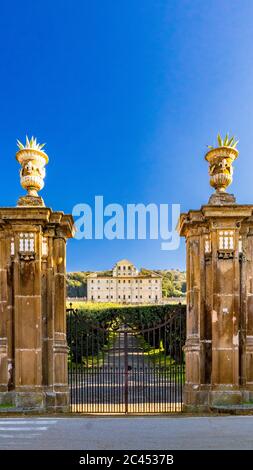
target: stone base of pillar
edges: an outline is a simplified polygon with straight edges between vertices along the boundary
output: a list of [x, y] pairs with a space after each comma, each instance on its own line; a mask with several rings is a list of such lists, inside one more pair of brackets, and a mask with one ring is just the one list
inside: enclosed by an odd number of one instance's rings
[[20, 392], [12, 391], [10, 392], [0, 392], [0, 405], [14, 407], [20, 410], [27, 411], [32, 410], [30, 411], [49, 412], [69, 412], [69, 391], [61, 392], [30, 391]]
[[17, 408], [26, 410], [27, 409], [34, 409], [43, 411], [45, 407], [44, 393], [41, 391], [26, 391], [24, 392], [15, 392], [15, 405]]
[[6, 391], [1, 391], [0, 394], [0, 405], [8, 406], [8, 405], [12, 406], [15, 405], [15, 394], [14, 392]]
[[253, 399], [253, 391], [238, 389], [233, 388], [233, 386], [229, 387], [230, 386], [219, 387], [219, 389], [214, 389], [208, 386], [205, 388], [197, 386], [199, 385], [187, 386], [186, 384], [184, 391], [184, 411], [189, 412], [197, 412], [208, 411], [212, 406], [233, 405], [241, 404], [244, 402], [249, 401]]
[[223, 390], [214, 390], [210, 391], [209, 396], [209, 404], [210, 406], [229, 405], [234, 405], [241, 404], [243, 400], [242, 391], [238, 390], [231, 390], [225, 389]]
[[210, 391], [208, 387], [203, 389], [203, 388], [200, 389], [198, 385], [194, 386], [188, 386], [186, 385], [184, 389], [183, 403], [184, 403], [183, 409], [187, 412], [199, 412], [208, 411], [209, 405], [209, 393]]
[[66, 392], [46, 392], [46, 409], [47, 411], [58, 412], [66, 412], [70, 411], [69, 400], [69, 391], [64, 391]]
[[242, 390], [243, 403], [244, 402], [253, 402], [253, 390], [249, 390], [246, 389]]

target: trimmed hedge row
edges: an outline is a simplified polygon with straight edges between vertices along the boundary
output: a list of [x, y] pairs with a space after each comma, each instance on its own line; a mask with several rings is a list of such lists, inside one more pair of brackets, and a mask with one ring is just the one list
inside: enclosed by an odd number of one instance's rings
[[[175, 313], [180, 311], [184, 313], [186, 309], [185, 305], [178, 304], [176, 305], [170, 305], [136, 305], [104, 308], [92, 309], [87, 309], [84, 307], [75, 310], [78, 317], [82, 318], [85, 323], [87, 319], [87, 323], [91, 322], [95, 324], [99, 324], [101, 326], [109, 327], [116, 321], [122, 324], [126, 323], [130, 326], [141, 327], [148, 327], [163, 321], [167, 318]], [[71, 312], [71, 308], [67, 310]]]
[[[144, 306], [127, 306], [113, 307], [95, 310], [81, 308], [77, 310], [68, 309], [67, 320], [67, 338], [70, 351], [70, 358], [71, 362], [81, 363], [84, 355], [90, 356], [98, 354], [102, 351], [109, 341], [111, 328], [115, 329], [123, 325], [128, 325], [129, 328], [138, 328], [145, 341], [150, 344], [153, 348], [159, 348], [159, 344], [161, 337], [166, 339], [164, 343], [165, 352], [176, 360], [181, 350], [181, 346], [184, 342], [185, 338], [185, 317], [186, 309], [185, 305], [146, 305]], [[153, 328], [158, 325], [163, 325], [165, 321], [170, 318], [173, 319], [166, 326], [162, 326], [152, 331], [152, 335], [148, 332], [141, 331], [148, 328]]]

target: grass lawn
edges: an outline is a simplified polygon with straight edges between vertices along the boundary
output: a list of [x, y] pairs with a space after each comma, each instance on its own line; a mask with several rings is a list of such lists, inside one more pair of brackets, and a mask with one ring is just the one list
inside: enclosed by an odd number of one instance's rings
[[[101, 302], [89, 302], [81, 300], [79, 301], [72, 301], [74, 302], [67, 301], [67, 308], [83, 309], [90, 310], [101, 310], [113, 308], [122, 308], [142, 306], [158, 305], [160, 304], [125, 304], [121, 303]], [[178, 301], [174, 299], [168, 299], [168, 305], [178, 305]], [[181, 301], [181, 305], [185, 305], [186, 301], [185, 300]]]
[[105, 302], [107, 303], [99, 302], [75, 301], [71, 302], [69, 302], [68, 300], [67, 304], [67, 308], [83, 309], [92, 310], [101, 310], [113, 308], [123, 308], [127, 306], [128, 305], [115, 303]]

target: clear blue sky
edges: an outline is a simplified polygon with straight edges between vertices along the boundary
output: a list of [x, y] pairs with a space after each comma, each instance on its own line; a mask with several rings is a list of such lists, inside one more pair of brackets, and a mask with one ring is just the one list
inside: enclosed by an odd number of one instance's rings
[[[218, 131], [235, 133], [239, 140], [240, 157], [235, 164], [235, 179], [231, 189], [237, 196], [238, 202], [253, 203], [253, 146], [253, 0], [60, 0], [12, 1], [2, 0], [0, 16], [0, 143], [1, 171], [0, 206], [12, 206], [23, 192], [19, 184], [18, 165], [15, 160], [16, 138], [23, 139], [26, 133], [37, 136], [39, 141], [46, 142], [50, 162], [47, 168], [46, 186], [41, 193], [47, 205], [56, 210], [71, 212], [74, 204], [82, 202], [93, 203], [95, 195], [103, 195], [106, 203], [180, 203], [183, 210], [200, 207], [209, 198], [208, 169], [204, 157], [206, 144], [213, 142]], [[78, 241], [73, 240], [68, 242], [68, 270], [109, 269], [118, 258], [129, 258], [138, 266], [153, 268], [185, 267], [184, 240], [177, 252], [160, 251], [160, 241], [98, 241], [94, 240]]]

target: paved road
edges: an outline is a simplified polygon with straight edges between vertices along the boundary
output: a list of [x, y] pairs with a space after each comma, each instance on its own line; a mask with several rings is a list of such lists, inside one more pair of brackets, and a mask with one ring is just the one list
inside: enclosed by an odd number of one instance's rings
[[59, 449], [94, 450], [152, 450], [161, 449], [165, 450], [186, 449], [253, 449], [253, 416], [246, 416], [242, 417], [158, 417], [148, 418], [144, 417], [128, 418], [89, 418], [83, 417], [75, 418], [0, 418], [0, 449]]

